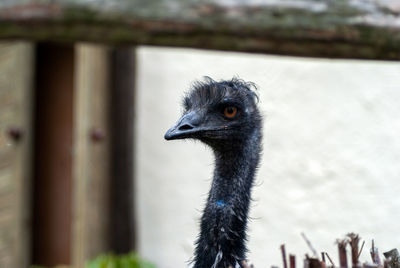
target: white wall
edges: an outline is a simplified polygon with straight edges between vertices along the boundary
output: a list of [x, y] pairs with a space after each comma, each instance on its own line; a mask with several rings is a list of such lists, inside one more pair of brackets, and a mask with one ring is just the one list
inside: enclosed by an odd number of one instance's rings
[[[182, 94], [194, 80], [206, 75], [216, 79], [228, 79], [236, 75], [259, 86], [260, 106], [265, 116], [264, 155], [254, 191], [250, 226], [249, 257], [256, 267], [268, 267], [273, 264], [281, 266], [279, 246], [286, 242], [288, 252], [295, 253], [300, 260], [309, 250], [299, 234], [304, 231], [318, 251], [326, 251], [337, 260], [335, 240], [352, 231], [358, 232], [370, 248], [370, 241], [373, 237], [381, 251], [399, 246], [398, 223], [400, 219], [400, 136], [400, 65], [396, 63], [311, 59], [177, 49], [140, 47], [138, 51], [137, 124], [136, 142], [137, 146], [136, 171], [139, 249], [142, 254], [163, 268], [186, 267], [193, 251], [193, 244], [198, 232], [198, 223], [210, 183], [213, 166], [212, 153], [200, 142], [178, 141], [167, 142], [163, 138], [164, 133], [180, 116]], [[362, 259], [369, 260], [368, 250], [364, 250]]]

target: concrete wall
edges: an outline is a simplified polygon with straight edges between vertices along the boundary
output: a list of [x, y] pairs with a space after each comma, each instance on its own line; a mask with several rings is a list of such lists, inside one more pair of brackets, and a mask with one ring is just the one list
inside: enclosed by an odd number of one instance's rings
[[[179, 118], [181, 96], [191, 82], [206, 75], [216, 79], [228, 79], [235, 75], [259, 85], [260, 105], [265, 116], [264, 141], [264, 155], [253, 194], [254, 200], [251, 210], [249, 257], [256, 267], [267, 267], [273, 264], [281, 266], [279, 246], [286, 242], [288, 252], [297, 254], [298, 259], [310, 252], [299, 234], [304, 231], [318, 251], [327, 251], [332, 257], [337, 258], [335, 240], [351, 231], [358, 232], [370, 248], [370, 241], [373, 237], [381, 251], [400, 246], [397, 224], [400, 218], [400, 186], [398, 182], [400, 174], [400, 65], [396, 63], [310, 59], [188, 50], [140, 47], [138, 51], [137, 134], [136, 182], [139, 237], [138, 245], [141, 253], [162, 267], [185, 267], [193, 252], [193, 243], [197, 235], [199, 220], [209, 186], [213, 167], [213, 159], [210, 151], [201, 143], [181, 141], [167, 142], [163, 139], [164, 132]], [[369, 261], [368, 250], [363, 250], [362, 259]]]

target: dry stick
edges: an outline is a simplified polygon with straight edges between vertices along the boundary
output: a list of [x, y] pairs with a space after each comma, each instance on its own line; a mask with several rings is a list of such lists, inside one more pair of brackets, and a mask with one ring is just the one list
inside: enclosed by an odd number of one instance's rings
[[362, 244], [361, 248], [357, 256], [357, 261], [359, 259], [360, 255], [362, 252], [365, 242], [365, 239]]
[[303, 238], [312, 252], [313, 254], [313, 256], [317, 257], [317, 255], [318, 257], [317, 252], [312, 245], [310, 241], [309, 241], [303, 231], [301, 234]]
[[325, 252], [325, 254], [332, 265], [334, 268], [335, 266], [335, 264], [334, 263], [327, 252]]
[[308, 254], [305, 254], [304, 264], [304, 268], [310, 268], [310, 260], [309, 262], [310, 258]]
[[371, 254], [372, 261], [374, 264], [378, 264], [379, 267], [381, 264], [381, 262], [378, 251], [378, 248], [375, 248], [374, 244], [374, 240], [372, 238], [372, 246], [370, 252], [370, 256]]
[[346, 268], [348, 267], [346, 247], [347, 245], [347, 240], [345, 239], [341, 240], [337, 240], [339, 256], [339, 264], [341, 268]]
[[322, 264], [324, 263], [320, 262], [318, 258], [310, 258], [309, 260], [308, 258], [309, 268], [322, 268]]
[[286, 253], [285, 246], [283, 243], [280, 248], [281, 248], [282, 256], [283, 260], [283, 264], [284, 268], [288, 268], [287, 264]]
[[372, 243], [370, 252], [371, 258], [373, 263], [377, 263], [376, 260], [376, 253], [374, 243], [374, 239], [372, 239]]
[[351, 246], [352, 262], [352, 267], [357, 267], [358, 265], [358, 252], [359, 254], [358, 246], [360, 239], [360, 238], [357, 234], [351, 233], [350, 233], [346, 236], [348, 236], [350, 240], [349, 242]]
[[290, 254], [289, 256], [289, 260], [290, 268], [296, 268], [295, 259], [295, 255]]

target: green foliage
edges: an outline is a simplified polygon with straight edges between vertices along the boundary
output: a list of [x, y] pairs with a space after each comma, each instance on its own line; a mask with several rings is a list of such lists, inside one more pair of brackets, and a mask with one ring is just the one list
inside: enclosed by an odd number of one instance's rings
[[[85, 268], [156, 268], [156, 266], [140, 258], [138, 254], [134, 253], [119, 255], [111, 254], [107, 254], [101, 255], [92, 260], [88, 261]], [[47, 267], [37, 265], [33, 265], [29, 268], [45, 268]], [[53, 268], [62, 267], [68, 267], [66, 266], [57, 266]]]
[[84, 268], [156, 268], [154, 265], [142, 259], [135, 253], [129, 253], [131, 254], [120, 255], [108, 254], [99, 256], [93, 260], [89, 261]]

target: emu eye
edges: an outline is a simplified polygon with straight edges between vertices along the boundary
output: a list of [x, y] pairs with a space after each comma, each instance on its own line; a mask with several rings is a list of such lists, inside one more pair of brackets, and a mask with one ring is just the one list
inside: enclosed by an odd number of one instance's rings
[[224, 116], [228, 118], [234, 118], [236, 116], [237, 112], [237, 108], [233, 106], [229, 106], [224, 108]]

